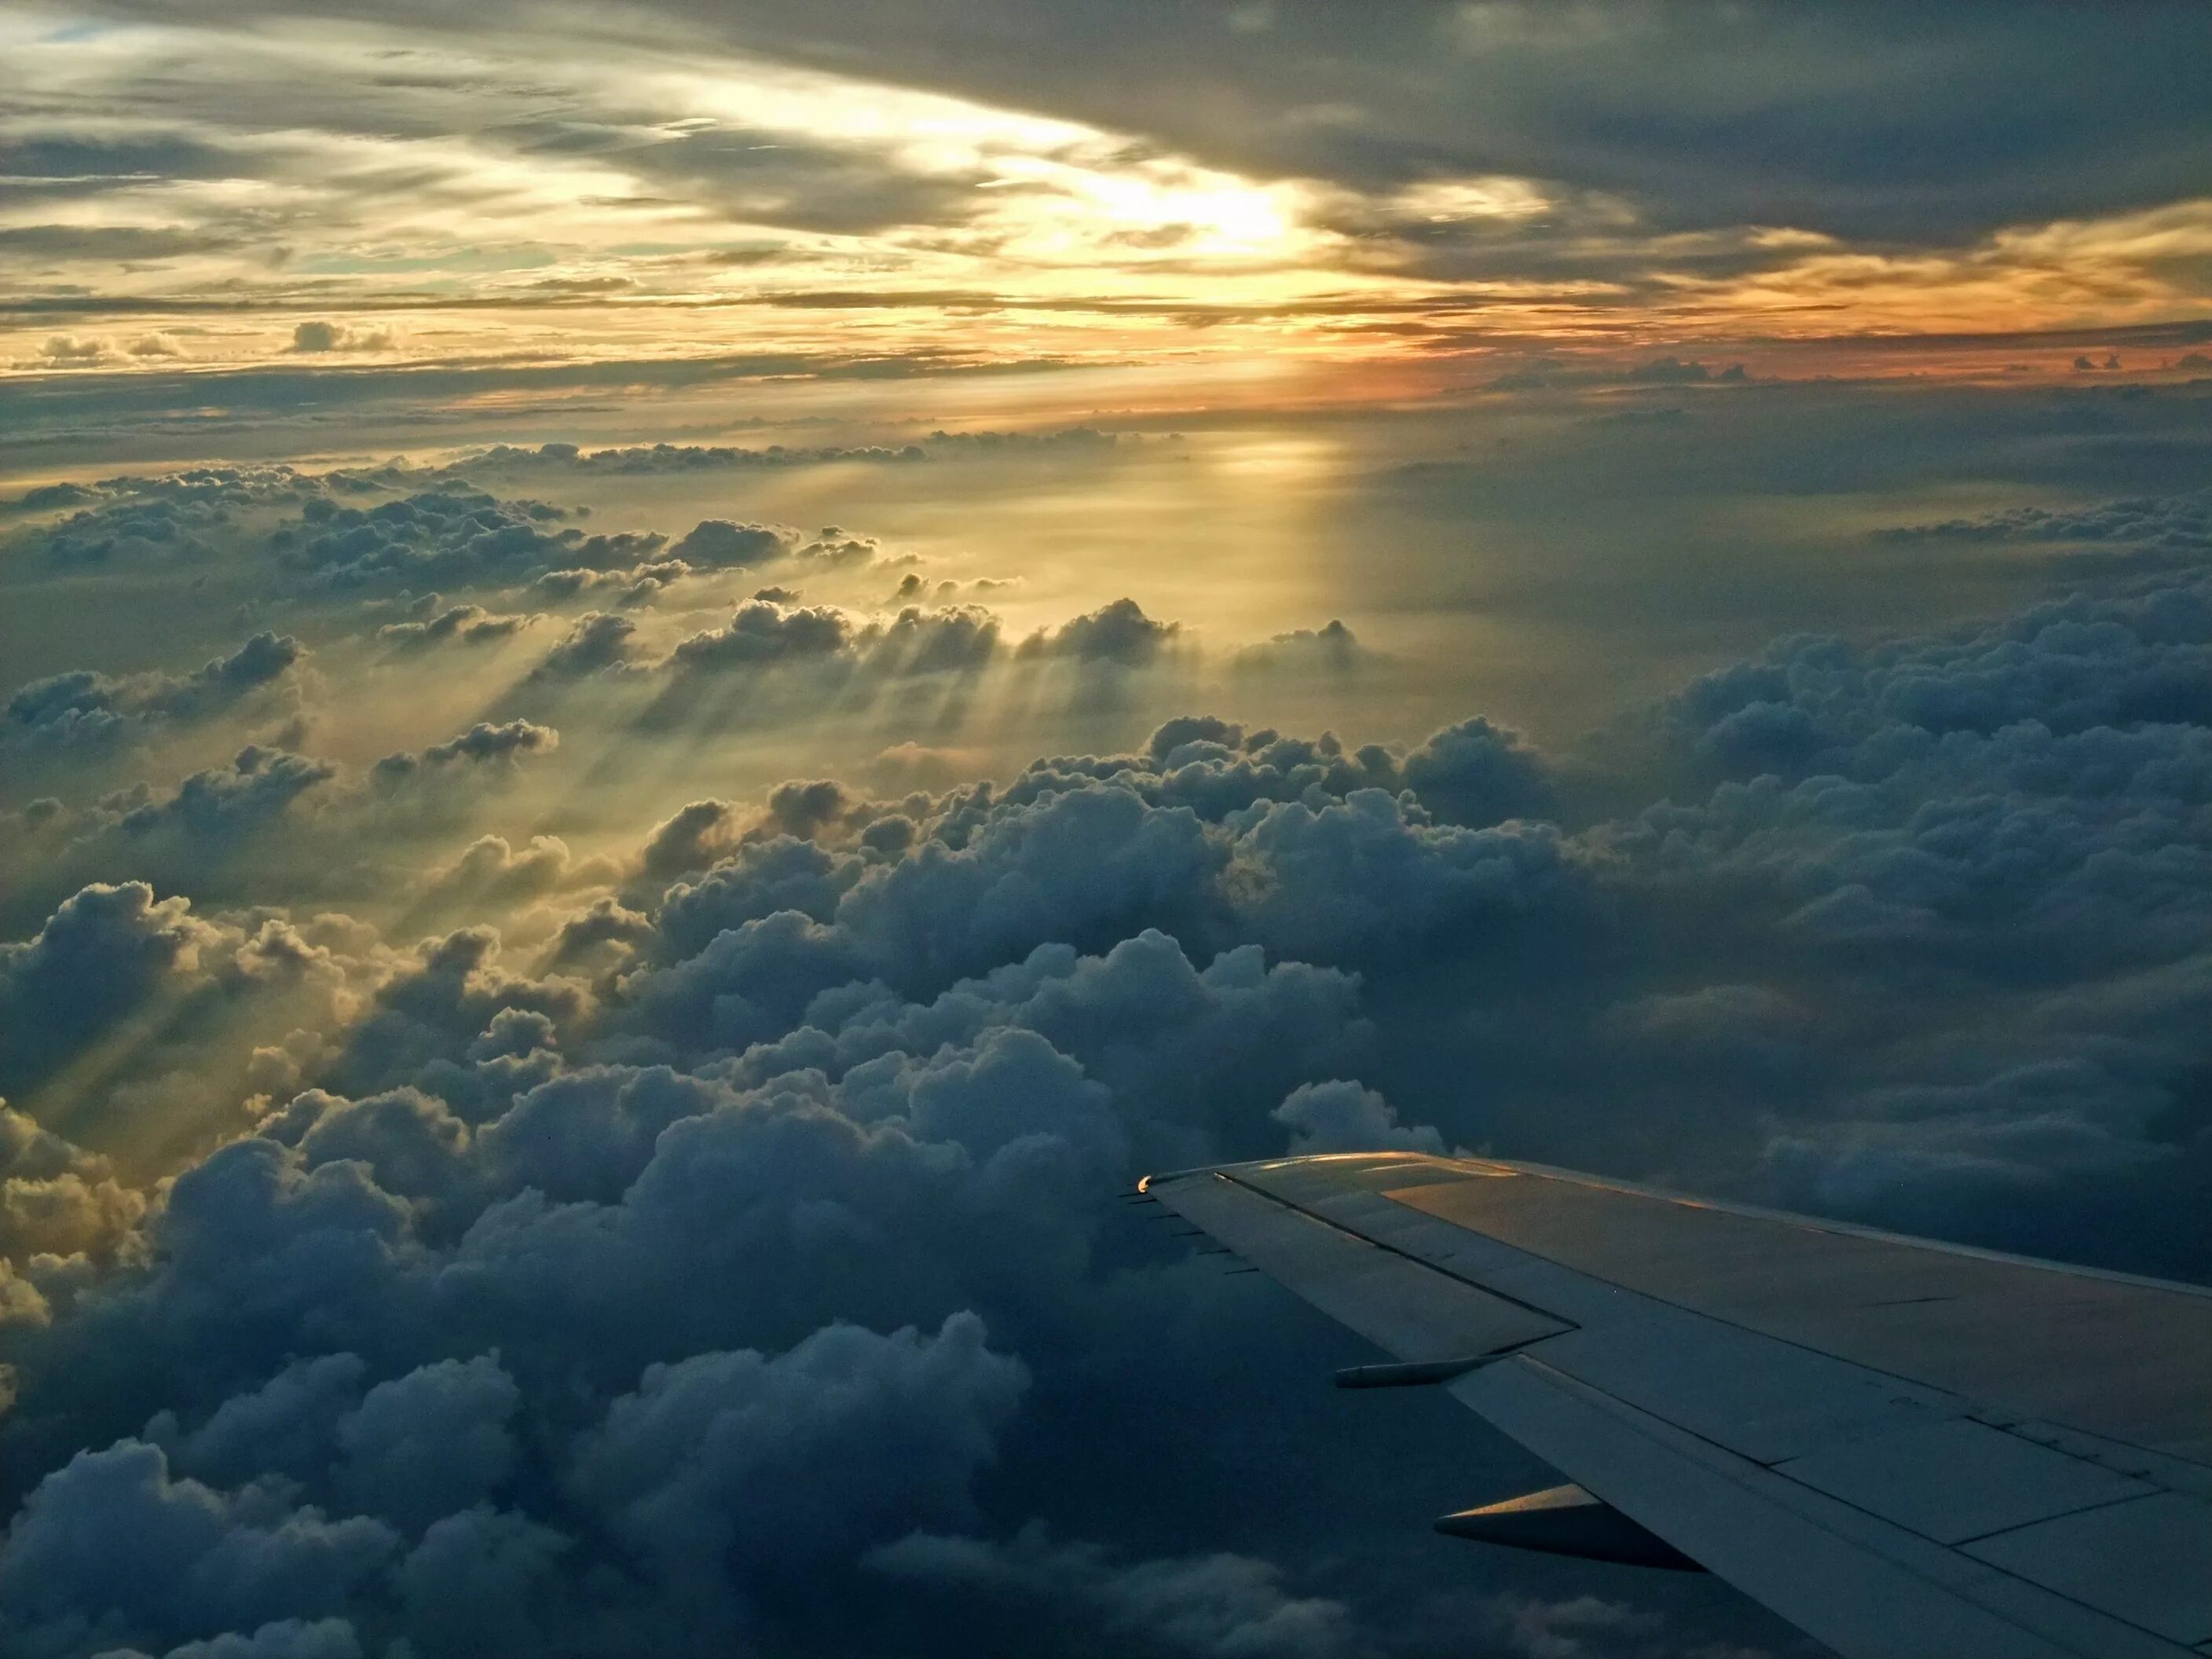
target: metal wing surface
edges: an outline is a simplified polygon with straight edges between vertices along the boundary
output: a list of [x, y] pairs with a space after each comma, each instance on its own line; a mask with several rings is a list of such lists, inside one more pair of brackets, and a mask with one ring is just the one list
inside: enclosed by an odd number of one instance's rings
[[1583, 1504], [1596, 1519], [1716, 1573], [1850, 1659], [2020, 1659], [2212, 1654], [2212, 1291], [1944, 1245], [1786, 1214], [1714, 1203], [1534, 1165], [1390, 1153], [1285, 1159], [1151, 1177], [1141, 1190], [1394, 1358], [1339, 1379], [1350, 1386], [1435, 1382], [1583, 1487], [1451, 1518], [1445, 1529], [1509, 1540], [1525, 1525], [1531, 1547], [1647, 1560], [1631, 1548], [1547, 1542]]

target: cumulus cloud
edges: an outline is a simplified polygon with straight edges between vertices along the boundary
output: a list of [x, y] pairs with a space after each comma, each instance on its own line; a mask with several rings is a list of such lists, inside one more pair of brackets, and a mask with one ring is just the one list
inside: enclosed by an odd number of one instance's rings
[[[24, 1506], [0, 1560], [9, 1652], [653, 1652], [794, 1638], [792, 1608], [894, 1604], [918, 1651], [982, 1613], [1189, 1653], [1360, 1652], [1390, 1598], [1306, 1581], [1303, 1535], [1125, 1491], [1093, 1443], [1101, 1413], [1137, 1411], [1165, 1366], [1203, 1368], [1255, 1279], [1221, 1280], [1121, 1221], [1110, 1196], [1136, 1171], [1296, 1150], [1478, 1145], [1721, 1185], [1741, 1194], [2061, 1252], [2124, 1235], [2160, 1267], [2200, 1260], [2212, 1094], [2203, 1082], [2212, 617], [2201, 574], [2145, 573], [1944, 635], [1789, 641], [1698, 678], [1563, 758], [1479, 717], [1407, 743], [1354, 743], [1192, 711], [1132, 743], [1006, 767], [951, 745], [894, 750], [860, 781], [799, 750], [753, 792], [717, 775], [578, 821], [496, 817], [509, 768], [603, 763], [556, 673], [623, 670], [595, 690], [763, 702], [991, 664], [1158, 661], [1182, 636], [1127, 604], [1013, 645], [976, 609], [861, 613], [765, 596], [678, 645], [607, 611], [576, 619], [536, 687], [571, 735], [514, 711], [416, 733], [381, 776], [263, 745], [165, 785], [15, 813], [16, 867], [52, 885], [0, 948], [0, 1022], [35, 1035], [0, 1060], [17, 1105], [0, 1116], [0, 1346], [19, 1396], [0, 1433]], [[516, 582], [580, 544], [562, 518], [417, 477], [337, 529], [392, 579], [416, 553]], [[275, 531], [283, 560], [355, 508], [276, 475], [119, 501], [203, 504]], [[189, 1085], [209, 1097], [197, 1133], [143, 1183], [97, 1130]], [[1643, 1627], [1548, 1602], [1491, 1624], [1530, 1652], [1644, 1639]], [[1156, 1428], [1164, 1458], [1212, 1443], [1251, 1394], [1216, 1376]], [[129, 1057], [199, 1019], [203, 998], [240, 1028], [228, 1070]], [[1357, 1507], [1379, 1441], [1318, 1434], [1299, 1478]], [[161, 1544], [128, 1584], [62, 1537], [94, 1512]], [[368, 613], [460, 633], [475, 617], [419, 584]], [[48, 1090], [120, 1064], [82, 1124]], [[1273, 644], [1326, 655], [1328, 629]], [[322, 908], [343, 882], [360, 916]]]
[[0, 1087], [17, 1091], [102, 1031], [152, 999], [163, 987], [185, 980], [198, 965], [201, 952], [221, 937], [216, 929], [191, 914], [189, 903], [178, 896], [157, 901], [150, 884], [89, 885], [65, 901], [27, 941], [0, 945], [0, 1020], [14, 1036], [0, 1061]]
[[310, 495], [298, 520], [280, 527], [270, 542], [279, 567], [310, 589], [521, 583], [563, 570], [606, 571], [631, 568], [657, 553], [665, 544], [659, 533], [589, 534], [565, 522], [569, 512], [534, 500], [501, 501], [454, 478], [435, 488], [391, 497], [367, 508], [347, 505], [328, 494]]
[[1739, 362], [1717, 372], [1702, 362], [1664, 356], [1629, 369], [1623, 378], [1632, 385], [1680, 385], [1701, 384], [1711, 381], [1738, 383], [1748, 379], [1745, 367]]
[[[76, 1146], [0, 1102], [0, 1259], [23, 1265], [37, 1255], [110, 1257], [128, 1246], [148, 1204], [144, 1194], [118, 1181], [109, 1159]], [[34, 1304], [18, 1302], [19, 1310], [30, 1311]]]
[[1271, 1115], [1291, 1131], [1291, 1152], [1295, 1154], [1357, 1151], [1397, 1150], [1440, 1154], [1445, 1150], [1441, 1138], [1434, 1128], [1399, 1125], [1396, 1113], [1379, 1093], [1351, 1082], [1336, 1081], [1301, 1085]]
[[892, 678], [979, 671], [999, 655], [1001, 635], [998, 618], [978, 607], [959, 607], [934, 611], [909, 606], [888, 620], [869, 620], [832, 606], [806, 606], [779, 599], [756, 598], [739, 605], [726, 624], [679, 640], [659, 666], [679, 679], [727, 672], [760, 673], [781, 668], [808, 672], [833, 680], [854, 677]]
[[34, 533], [28, 543], [47, 563], [64, 567], [160, 561], [199, 563], [213, 557], [218, 539], [235, 528], [242, 515], [257, 507], [302, 506], [352, 486], [346, 474], [316, 479], [288, 465], [200, 467], [170, 474], [43, 486], [16, 500], [17, 510], [44, 511], [67, 506], [82, 509]]
[[374, 1387], [335, 1425], [341, 1459], [335, 1480], [352, 1506], [387, 1519], [410, 1534], [419, 1532], [438, 1518], [471, 1509], [506, 1481], [518, 1460], [518, 1448], [508, 1425], [520, 1398], [516, 1384], [492, 1357], [480, 1356], [467, 1361], [441, 1360]]
[[1110, 661], [1137, 666], [1154, 661], [1182, 630], [1177, 623], [1157, 621], [1147, 616], [1134, 600], [1124, 598], [1063, 624], [1056, 629], [1041, 631], [1024, 641], [1018, 650], [1023, 656], [1066, 658], [1088, 661]]
[[767, 601], [750, 601], [739, 606], [724, 627], [688, 637], [677, 645], [669, 659], [672, 667], [689, 671], [769, 665], [793, 660], [830, 657], [843, 650], [854, 635], [853, 624], [843, 612], [827, 607], [786, 607]]
[[756, 1352], [707, 1352], [647, 1370], [637, 1389], [612, 1401], [602, 1425], [579, 1446], [572, 1480], [664, 1577], [719, 1584], [731, 1552], [768, 1572], [898, 1534], [915, 1523], [966, 1516], [972, 1478], [996, 1455], [998, 1433], [1017, 1407], [1028, 1379], [1021, 1363], [989, 1349], [981, 1322], [966, 1313], [950, 1316], [933, 1336], [908, 1328], [884, 1337], [848, 1326], [829, 1326], [774, 1359]]
[[54, 368], [81, 368], [98, 366], [111, 356], [112, 349], [111, 343], [102, 337], [57, 334], [48, 337], [40, 347], [39, 357], [44, 366]]
[[380, 352], [392, 350], [396, 340], [388, 328], [366, 328], [319, 319], [300, 322], [293, 330], [291, 352], [301, 354]]
[[[160, 1448], [126, 1439], [99, 1452], [84, 1452], [45, 1479], [25, 1501], [0, 1551], [0, 1581], [12, 1646], [28, 1656], [61, 1655], [141, 1643], [155, 1650], [286, 1620], [314, 1620], [342, 1611], [353, 1590], [383, 1568], [398, 1543], [391, 1528], [365, 1516], [331, 1519], [314, 1509], [290, 1510], [274, 1488], [250, 1487], [229, 1494], [173, 1474]], [[113, 1549], [118, 1535], [133, 1540], [127, 1553]]]
[[383, 625], [377, 629], [378, 640], [398, 647], [414, 649], [450, 642], [469, 645], [482, 645], [509, 638], [542, 619], [535, 614], [497, 615], [471, 603], [435, 609], [436, 595], [430, 595], [422, 620], [410, 620]]
[[757, 449], [722, 446], [672, 445], [666, 442], [587, 451], [570, 443], [549, 442], [531, 449], [500, 444], [471, 454], [457, 468], [484, 471], [538, 469], [581, 473], [630, 476], [677, 474], [863, 461], [908, 463], [927, 459], [927, 452], [918, 445], [810, 447], [770, 445]]
[[496, 725], [481, 721], [448, 740], [427, 746], [418, 753], [400, 750], [377, 762], [374, 771], [380, 780], [391, 781], [452, 766], [461, 761], [477, 764], [513, 763], [524, 757], [549, 754], [559, 746], [559, 733], [553, 728], [520, 719]]
[[1269, 640], [1241, 648], [1232, 658], [1232, 666], [1249, 672], [1305, 672], [1317, 668], [1340, 673], [1357, 666], [1364, 653], [1352, 630], [1339, 619], [1333, 619], [1319, 629], [1302, 629], [1273, 635]]
[[21, 741], [55, 745], [97, 745], [142, 736], [162, 722], [202, 720], [230, 710], [286, 678], [308, 654], [295, 638], [264, 631], [244, 641], [236, 650], [186, 674], [150, 673], [118, 678], [94, 670], [79, 670], [28, 683], [11, 694], [3, 708], [8, 732]]
[[672, 546], [671, 553], [689, 563], [708, 568], [740, 568], [781, 557], [791, 550], [785, 534], [763, 526], [738, 524], [724, 520], [706, 520]]
[[625, 665], [632, 659], [632, 641], [637, 625], [614, 613], [592, 611], [581, 616], [532, 671], [534, 678], [550, 680], [578, 678]]
[[872, 1553], [868, 1563], [882, 1574], [924, 1586], [983, 1593], [1001, 1602], [1028, 1603], [1032, 1618], [1041, 1612], [1070, 1635], [1097, 1621], [1121, 1639], [1212, 1659], [1328, 1659], [1365, 1650], [1369, 1641], [1343, 1602], [1292, 1595], [1284, 1587], [1282, 1571], [1270, 1562], [1229, 1553], [1118, 1563], [1102, 1547], [1079, 1542], [1054, 1542], [1042, 1524], [1032, 1524], [1007, 1542], [917, 1532]]
[[2173, 495], [2129, 497], [2068, 510], [2030, 506], [1999, 510], [1978, 516], [1895, 527], [1881, 532], [1893, 539], [1931, 538], [1974, 541], [2073, 544], [2115, 547], [2139, 553], [2198, 560], [2212, 551], [2212, 489]]

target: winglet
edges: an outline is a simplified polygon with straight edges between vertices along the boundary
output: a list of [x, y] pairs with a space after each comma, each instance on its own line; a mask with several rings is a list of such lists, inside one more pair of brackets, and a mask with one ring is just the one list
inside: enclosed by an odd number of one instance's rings
[[1579, 1486], [1569, 1484], [1437, 1518], [1435, 1529], [1448, 1535], [1546, 1553], [1678, 1571], [1705, 1571], [1698, 1563]]

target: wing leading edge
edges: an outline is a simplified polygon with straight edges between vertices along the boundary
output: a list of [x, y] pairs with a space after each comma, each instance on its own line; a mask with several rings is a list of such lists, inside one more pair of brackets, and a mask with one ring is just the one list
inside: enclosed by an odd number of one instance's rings
[[[1149, 1177], [1141, 1189], [1396, 1361], [1347, 1375], [1347, 1387], [1422, 1382], [1442, 1387], [1633, 1523], [1852, 1659], [2153, 1659], [2212, 1650], [2212, 1294], [2197, 1288], [1935, 1244], [1817, 1220], [1698, 1200], [1532, 1165], [1382, 1153], [1287, 1159]], [[1463, 1522], [1469, 1536], [1511, 1535]]]

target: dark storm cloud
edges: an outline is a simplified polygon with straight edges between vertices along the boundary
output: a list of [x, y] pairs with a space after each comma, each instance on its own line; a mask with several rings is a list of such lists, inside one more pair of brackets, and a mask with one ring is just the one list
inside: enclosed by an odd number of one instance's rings
[[[1140, 756], [1043, 766], [1010, 788], [920, 803], [924, 840], [887, 850], [857, 796], [817, 783], [773, 796], [769, 822], [830, 836], [830, 847], [771, 834], [599, 935], [617, 962], [585, 979], [503, 971], [487, 933], [451, 935], [384, 988], [312, 1090], [179, 1180], [158, 1214], [149, 1278], [48, 1328], [54, 1358], [89, 1340], [115, 1364], [80, 1395], [112, 1415], [108, 1449], [47, 1474], [0, 1558], [0, 1572], [42, 1587], [10, 1608], [27, 1652], [77, 1653], [87, 1638], [159, 1644], [343, 1613], [363, 1629], [451, 1607], [477, 1549], [507, 1565], [514, 1592], [484, 1597], [502, 1651], [561, 1650], [563, 1627], [619, 1652], [730, 1633], [772, 1585], [848, 1571], [872, 1546], [977, 1521], [971, 1486], [1015, 1413], [1023, 1371], [962, 1308], [979, 1305], [1030, 1352], [1058, 1352], [1058, 1308], [1091, 1270], [1091, 1213], [1134, 1162], [1389, 1121], [1387, 1105], [1349, 1085], [1294, 1093], [1299, 1082], [1343, 1075], [1369, 1041], [1351, 973], [1266, 957], [1240, 935], [1296, 933], [1279, 893], [1305, 880], [1285, 863], [1326, 859], [1377, 916], [1408, 905], [1471, 938], [1513, 899], [1511, 836], [1437, 827], [1377, 788], [1283, 810], [1196, 775], [1361, 775], [1334, 746], [1243, 739], [1218, 720], [1163, 737], [1179, 778]], [[1036, 1564], [1118, 1620], [1216, 1650], [1312, 1653], [1344, 1616], [1252, 1559], [1105, 1563], [1081, 1550]], [[206, 1519], [125, 1586], [61, 1542], [61, 1522], [155, 1527], [177, 1509]], [[723, 815], [708, 807], [653, 838], [678, 863], [709, 853]], [[1359, 954], [1364, 924], [1344, 907], [1305, 937]], [[207, 1565], [246, 1550], [271, 1562], [247, 1594]], [[1143, 922], [1152, 916], [1224, 941], [1210, 963]], [[561, 1447], [549, 1469], [518, 1456], [523, 1425]], [[19, 1347], [28, 1398], [52, 1399], [46, 1361]], [[935, 1339], [817, 1327], [842, 1314], [881, 1331], [919, 1323]], [[576, 1409], [576, 1353], [592, 1352], [591, 1402]]]

